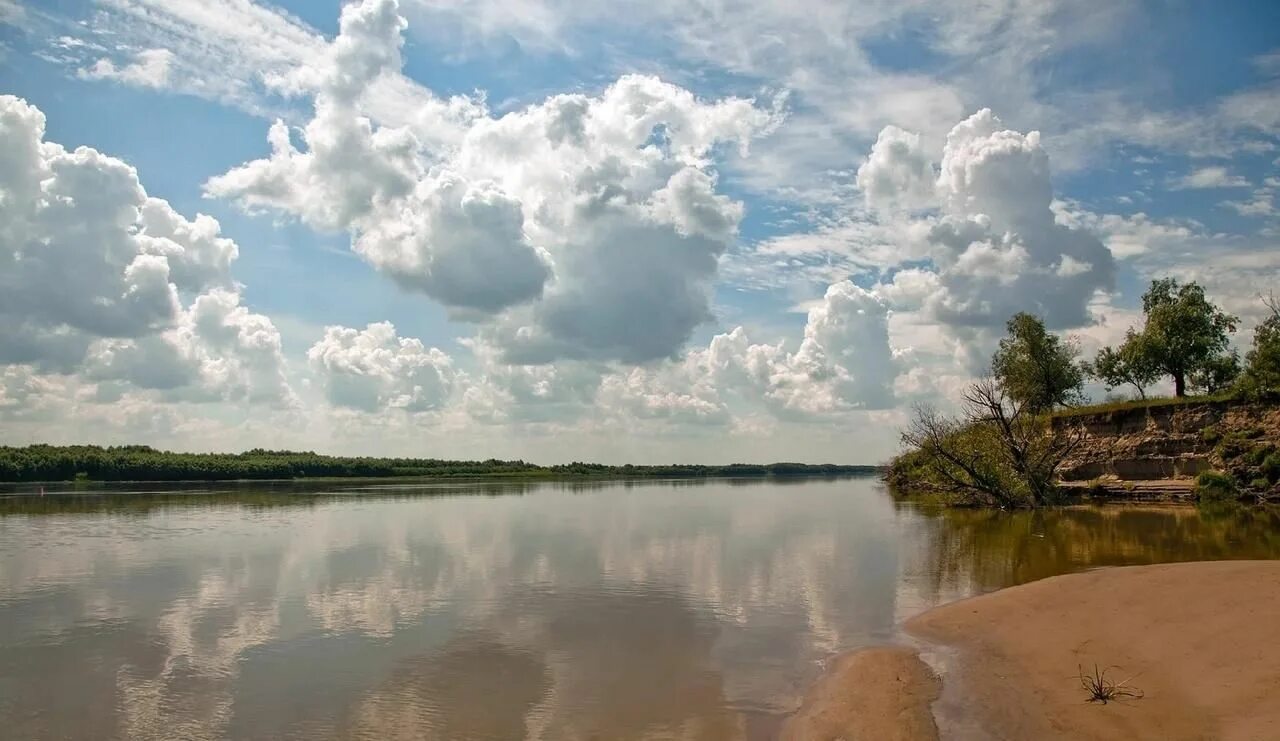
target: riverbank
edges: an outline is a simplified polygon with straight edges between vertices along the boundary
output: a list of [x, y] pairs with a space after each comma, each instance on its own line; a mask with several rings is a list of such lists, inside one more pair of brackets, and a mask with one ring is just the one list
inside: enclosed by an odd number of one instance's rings
[[[949, 739], [1220, 739], [1227, 741], [1280, 738], [1280, 643], [1272, 633], [1280, 608], [1280, 561], [1221, 561], [1115, 568], [1050, 578], [939, 607], [907, 622], [906, 632], [939, 648], [943, 689], [915, 651], [901, 647], [870, 649], [842, 657], [812, 690], [784, 730], [784, 738], [797, 740], [890, 738], [909, 741], [939, 738], [933, 719], [939, 719]], [[1140, 699], [1103, 704], [1087, 702], [1078, 678], [1079, 666], [1091, 671], [1095, 664], [1116, 681], [1127, 680], [1145, 695]], [[867, 719], [891, 721], [877, 729]]]
[[735, 463], [720, 465], [682, 464], [654, 465], [615, 465], [579, 462], [543, 466], [522, 460], [461, 460], [327, 455], [304, 451], [254, 449], [238, 453], [196, 453], [167, 451], [136, 445], [104, 447], [93, 445], [58, 446], [38, 444], [21, 447], [0, 446], [0, 483], [90, 482], [173, 482], [333, 480], [461, 480], [465, 479], [642, 478], [780, 477], [868, 475], [882, 472], [880, 466], [779, 462], [764, 464]]
[[[980, 420], [954, 421], [945, 434], [905, 450], [891, 461], [884, 477], [897, 497], [931, 499], [951, 506], [1040, 506], [1068, 501], [1183, 502], [1208, 497], [1216, 500], [1235, 499], [1255, 503], [1280, 502], [1280, 404], [1277, 399], [1262, 400], [1226, 397], [1173, 398], [1063, 409], [1036, 420], [1032, 427], [1044, 433], [1022, 442], [1004, 440]], [[1009, 469], [1002, 461], [1015, 460], [1034, 439], [1051, 445], [1039, 453], [1046, 466], [1037, 471]], [[1208, 474], [1215, 482], [1203, 492], [1197, 479]], [[1033, 482], [1055, 481], [1049, 491]], [[952, 460], [966, 461], [957, 469]], [[940, 452], [950, 448], [952, 459]]]

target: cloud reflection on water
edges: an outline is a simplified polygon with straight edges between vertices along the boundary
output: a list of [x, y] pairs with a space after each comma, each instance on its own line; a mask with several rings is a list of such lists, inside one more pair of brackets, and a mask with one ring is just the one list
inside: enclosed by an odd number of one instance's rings
[[[1034, 516], [922, 511], [894, 504], [871, 479], [775, 484], [728, 483], [517, 487], [526, 496], [366, 496], [160, 498], [154, 507], [76, 511], [69, 499], [28, 516], [7, 503], [0, 514], [0, 623], [12, 628], [0, 641], [0, 722], [23, 737], [106, 735], [135, 738], [295, 737], [432, 738], [723, 738], [765, 736], [832, 652], [891, 638], [898, 619], [943, 600], [1092, 564], [1280, 553], [1275, 514], [1207, 521], [1193, 510], [1073, 510]], [[70, 713], [66, 692], [82, 699]]]

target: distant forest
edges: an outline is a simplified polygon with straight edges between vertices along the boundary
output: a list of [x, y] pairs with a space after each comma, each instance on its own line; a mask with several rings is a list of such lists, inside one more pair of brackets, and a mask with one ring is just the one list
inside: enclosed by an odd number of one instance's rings
[[310, 452], [255, 449], [240, 453], [177, 453], [136, 445], [114, 447], [33, 445], [25, 447], [0, 446], [0, 481], [11, 482], [87, 480], [98, 481], [185, 481], [295, 479], [303, 478], [474, 477], [556, 478], [561, 477], [681, 477], [685, 478], [747, 476], [834, 476], [878, 473], [877, 466], [788, 463], [711, 465], [608, 465], [577, 462], [546, 467], [521, 460], [456, 461], [436, 459], [327, 456]]

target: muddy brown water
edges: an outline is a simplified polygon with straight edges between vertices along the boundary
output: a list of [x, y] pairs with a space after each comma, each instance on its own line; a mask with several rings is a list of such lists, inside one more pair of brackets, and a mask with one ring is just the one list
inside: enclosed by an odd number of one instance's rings
[[1280, 512], [1257, 508], [1204, 513], [1188, 507], [1079, 507], [1033, 513], [938, 511], [893, 501], [874, 478], [836, 480], [492, 484], [150, 487], [148, 492], [49, 489], [43, 497], [0, 490], [0, 737], [19, 739], [189, 738], [688, 739], [769, 738], [834, 653], [893, 640], [901, 620], [940, 603], [1026, 581], [1099, 566], [1189, 560], [1280, 557]]

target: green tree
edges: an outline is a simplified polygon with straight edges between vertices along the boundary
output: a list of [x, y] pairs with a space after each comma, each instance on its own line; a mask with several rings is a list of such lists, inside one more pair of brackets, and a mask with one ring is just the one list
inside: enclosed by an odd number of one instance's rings
[[1121, 386], [1129, 385], [1134, 387], [1140, 398], [1145, 399], [1145, 388], [1156, 381], [1160, 375], [1160, 371], [1141, 348], [1142, 337], [1130, 328], [1124, 342], [1116, 348], [1102, 347], [1092, 363], [1086, 366], [1087, 373], [1102, 381], [1108, 391]]
[[1041, 318], [1021, 311], [1007, 322], [1008, 336], [1002, 339], [992, 361], [992, 374], [1011, 399], [1024, 406], [1028, 412], [1035, 413], [1049, 410], [1057, 406], [1067, 406], [1080, 403], [1083, 399], [1084, 372], [1076, 361], [1079, 351], [1075, 343], [1048, 332]]
[[[1238, 318], [1221, 310], [1205, 298], [1203, 288], [1194, 282], [1183, 284], [1172, 278], [1154, 280], [1142, 300], [1146, 323], [1141, 332], [1131, 330], [1124, 346], [1112, 352], [1128, 356], [1129, 370], [1154, 368], [1156, 373], [1173, 377], [1176, 397], [1185, 397], [1189, 379], [1197, 379], [1216, 382], [1230, 367], [1230, 361], [1223, 358], [1228, 349], [1228, 335], [1236, 330]], [[1111, 382], [1103, 375], [1104, 382]]]
[[1241, 367], [1238, 354], [1234, 350], [1212, 358], [1190, 374], [1189, 380], [1193, 388], [1200, 390], [1208, 394], [1217, 394], [1230, 388], [1237, 380], [1241, 374]]
[[1258, 325], [1255, 331], [1252, 349], [1247, 353], [1245, 369], [1242, 375], [1241, 384], [1246, 392], [1255, 395], [1280, 393], [1280, 301], [1273, 294], [1263, 300], [1271, 315]]
[[1154, 280], [1142, 300], [1147, 319], [1141, 347], [1155, 366], [1174, 379], [1176, 397], [1185, 396], [1188, 376], [1203, 370], [1227, 350], [1229, 333], [1234, 332], [1239, 320], [1235, 316], [1225, 313], [1206, 299], [1202, 287], [1194, 282], [1183, 284], [1172, 278]]

